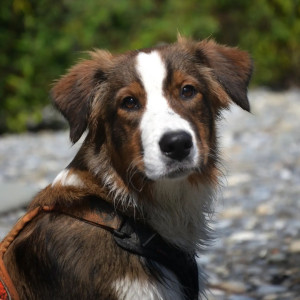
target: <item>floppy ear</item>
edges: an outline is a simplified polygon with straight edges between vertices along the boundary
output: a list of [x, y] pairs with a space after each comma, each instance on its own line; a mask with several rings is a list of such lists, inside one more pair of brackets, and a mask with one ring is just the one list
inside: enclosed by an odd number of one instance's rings
[[95, 92], [100, 83], [106, 80], [105, 69], [107, 62], [112, 57], [109, 53], [102, 51], [98, 51], [93, 53], [90, 53], [93, 59], [89, 60], [85, 60], [72, 67], [67, 74], [62, 77], [54, 86], [51, 91], [51, 97], [53, 102], [56, 107], [63, 115], [69, 123], [70, 129], [70, 138], [73, 143], [77, 142], [88, 126], [88, 121], [90, 114], [92, 101], [95, 95]]
[[252, 75], [253, 63], [248, 53], [235, 48], [219, 45], [212, 40], [205, 40], [198, 43], [197, 50], [197, 56], [200, 61], [208, 66], [212, 71], [216, 79], [233, 101], [243, 109], [249, 112], [250, 110], [250, 106], [247, 95], [247, 88]]

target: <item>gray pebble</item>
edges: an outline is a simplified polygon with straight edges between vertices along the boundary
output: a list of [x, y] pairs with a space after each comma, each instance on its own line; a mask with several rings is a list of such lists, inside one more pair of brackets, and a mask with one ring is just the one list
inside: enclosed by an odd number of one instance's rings
[[257, 291], [257, 295], [260, 296], [269, 296], [273, 294], [275, 295], [280, 293], [284, 293], [287, 290], [286, 287], [282, 286], [268, 285], [263, 285], [259, 287], [258, 287]]

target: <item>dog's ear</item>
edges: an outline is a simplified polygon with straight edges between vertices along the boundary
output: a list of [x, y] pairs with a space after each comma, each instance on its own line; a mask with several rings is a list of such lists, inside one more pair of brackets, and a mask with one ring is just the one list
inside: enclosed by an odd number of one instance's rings
[[215, 78], [231, 99], [235, 103], [248, 112], [250, 111], [250, 106], [247, 95], [247, 90], [249, 82], [251, 78], [253, 66], [252, 60], [247, 52], [238, 49], [220, 45], [211, 40], [205, 40], [197, 44], [197, 58], [204, 64], [210, 68]]
[[88, 60], [84, 60], [72, 67], [67, 74], [57, 81], [51, 91], [51, 97], [56, 107], [63, 115], [69, 123], [70, 129], [70, 138], [73, 143], [77, 142], [87, 128], [90, 114], [92, 101], [95, 95], [95, 92], [101, 83], [106, 80], [106, 75], [105, 71], [112, 57], [110, 53], [98, 50], [98, 51], [90, 53], [92, 59]]

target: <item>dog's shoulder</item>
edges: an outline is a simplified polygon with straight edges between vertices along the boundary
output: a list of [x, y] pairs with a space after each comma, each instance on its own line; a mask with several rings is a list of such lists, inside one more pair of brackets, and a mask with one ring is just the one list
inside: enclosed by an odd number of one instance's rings
[[88, 199], [96, 197], [103, 199], [107, 199], [107, 193], [104, 188], [99, 185], [89, 172], [76, 170], [67, 168], [61, 171], [56, 177], [53, 182], [43, 189], [37, 194], [29, 205], [28, 209], [31, 210], [37, 207], [49, 206], [52, 207], [66, 207], [82, 205], [82, 202], [84, 202]]
[[[118, 299], [119, 289], [122, 278], [126, 278], [127, 282], [147, 282], [147, 276], [141, 262], [141, 258], [117, 246], [112, 234], [108, 231], [54, 209], [53, 211], [47, 212], [43, 210], [25, 226], [9, 248], [5, 256], [5, 261], [13, 282], [25, 282], [23, 291], [18, 285], [18, 293], [30, 299]], [[78, 207], [81, 207], [80, 214], [89, 209], [96, 211], [101, 205], [101, 212], [108, 210], [109, 203], [84, 189], [72, 186], [55, 186], [49, 185], [37, 195], [30, 206], [29, 211], [39, 206], [55, 206], [62, 210], [69, 205], [71, 207], [70, 212], [74, 209], [78, 211]], [[64, 286], [69, 286], [73, 289], [64, 289]], [[39, 274], [39, 276], [31, 276], [31, 274]], [[81, 283], [76, 287], [75, 282]]]

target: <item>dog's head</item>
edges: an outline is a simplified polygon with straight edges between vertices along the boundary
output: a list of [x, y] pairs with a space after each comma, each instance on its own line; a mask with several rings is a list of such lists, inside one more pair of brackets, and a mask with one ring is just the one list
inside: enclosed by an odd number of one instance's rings
[[55, 105], [68, 120], [70, 127], [70, 138], [73, 143], [77, 142], [83, 133], [88, 129], [85, 145], [89, 150], [89, 158], [94, 160], [93, 165], [103, 162], [103, 158], [97, 160], [97, 156], [109, 155], [110, 163], [122, 179], [130, 185], [128, 173], [155, 181], [164, 178], [168, 179], [190, 177], [194, 174], [212, 174], [216, 166], [217, 156], [215, 121], [222, 110], [234, 102], [246, 111], [250, 110], [247, 94], [247, 88], [252, 72], [252, 62], [247, 53], [234, 48], [219, 45], [211, 40], [196, 42], [180, 39], [177, 43], [115, 56], [105, 51], [96, 51], [91, 54], [91, 59], [83, 61], [73, 67], [69, 72], [57, 82], [52, 91], [52, 95]]

